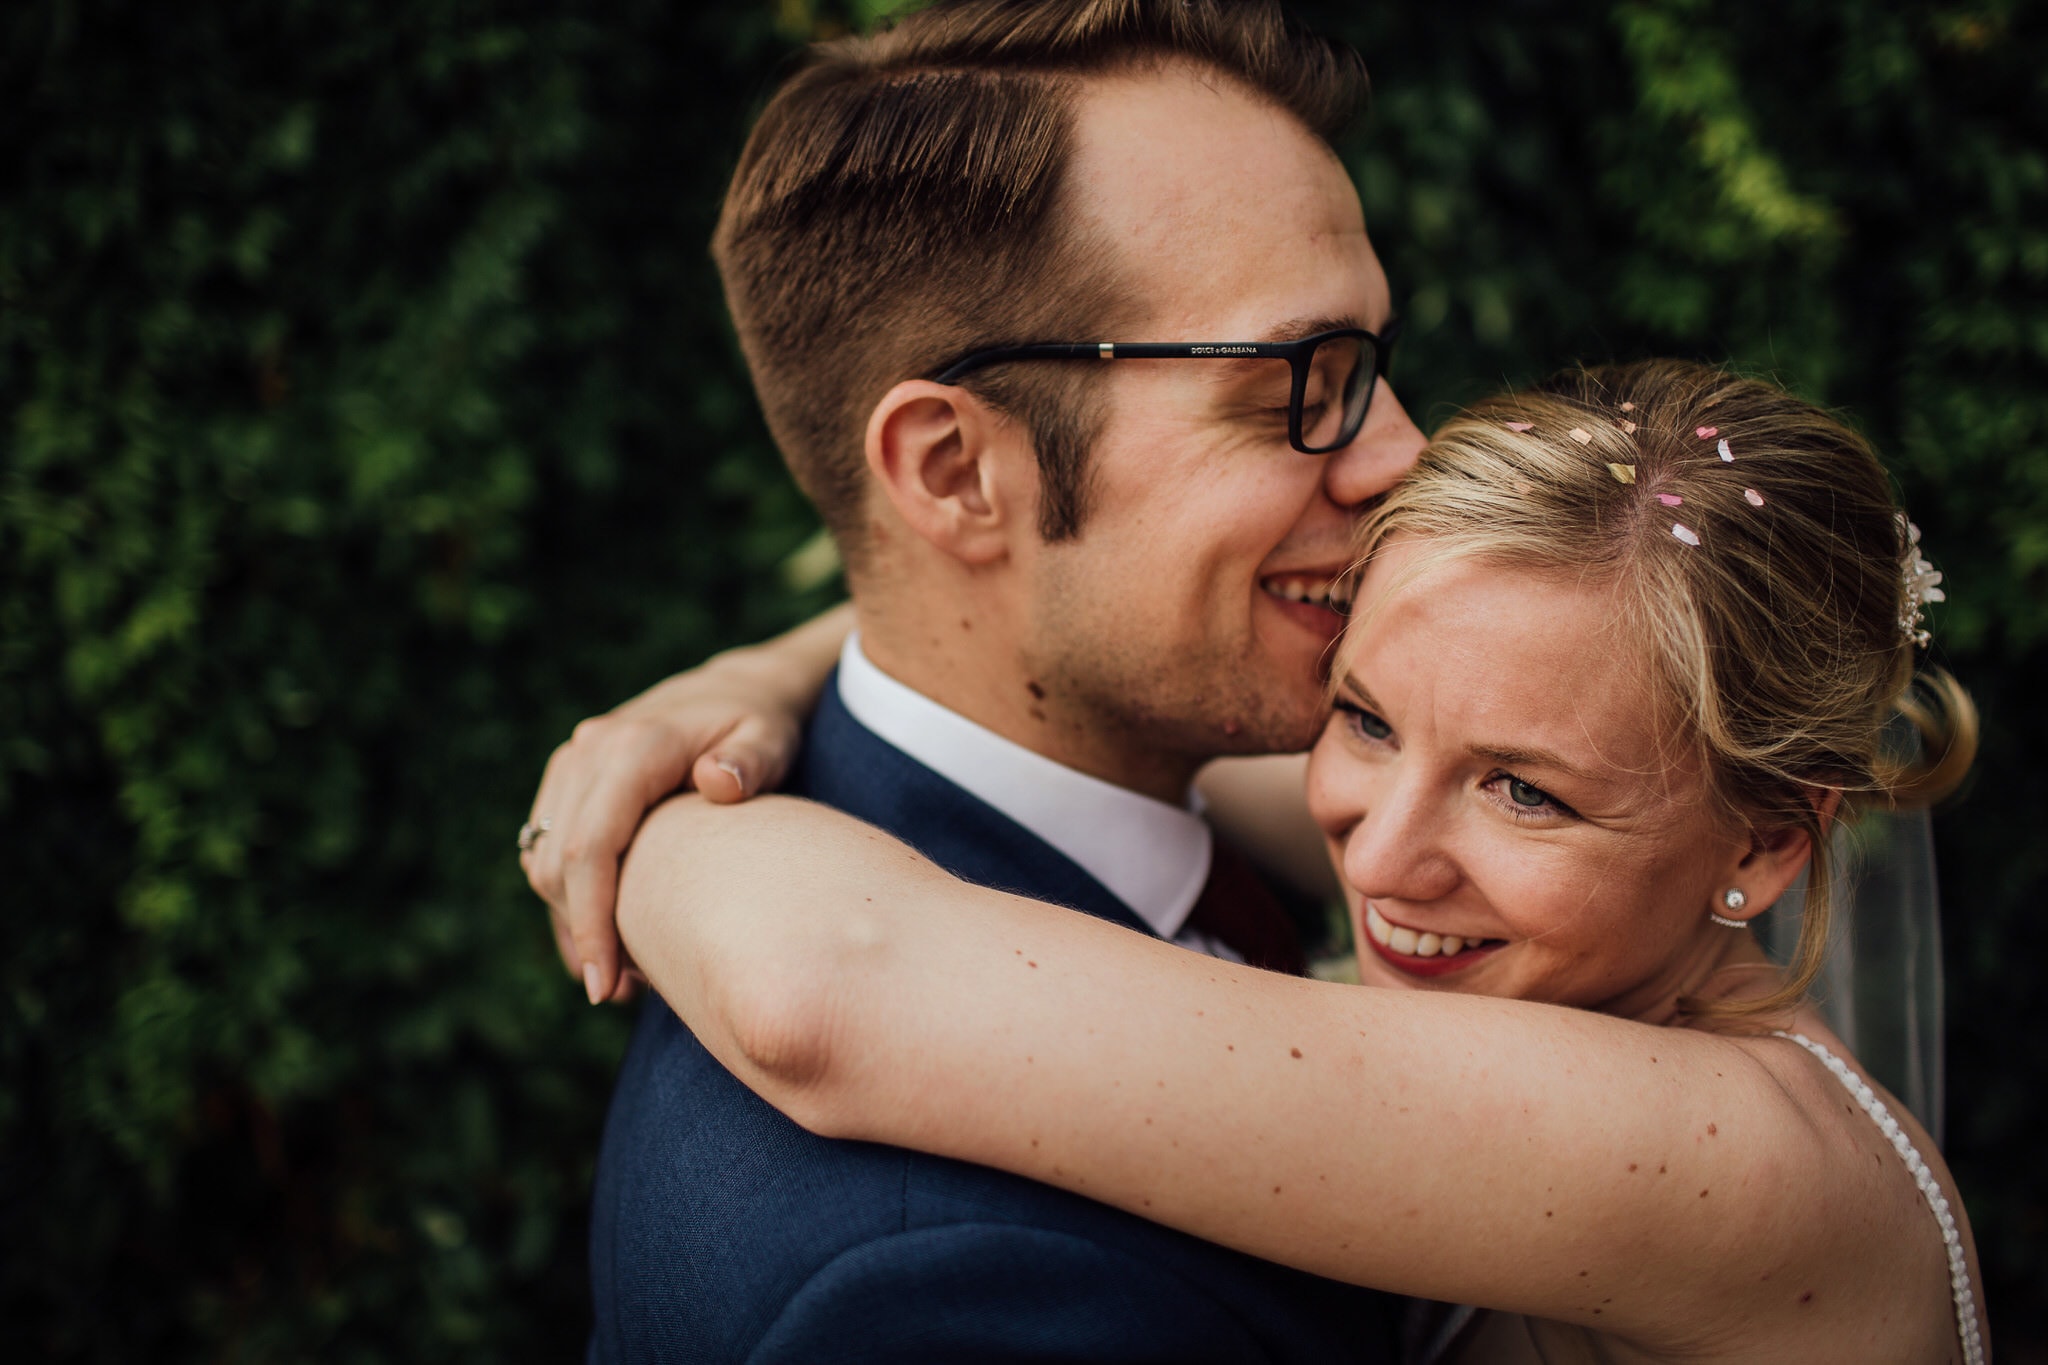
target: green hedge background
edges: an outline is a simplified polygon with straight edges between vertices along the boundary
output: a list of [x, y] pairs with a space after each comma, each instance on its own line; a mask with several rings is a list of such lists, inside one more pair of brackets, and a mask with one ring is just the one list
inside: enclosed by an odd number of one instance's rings
[[[786, 623], [831, 597], [799, 553], [816, 528], [767, 443], [727, 331], [704, 242], [747, 117], [801, 38], [873, 21], [875, 3], [640, 0], [27, 0], [0, 10], [0, 1196], [0, 1344], [10, 1357], [71, 1361], [557, 1361], [576, 1354], [584, 1329], [584, 1189], [627, 1014], [579, 1006], [509, 848], [543, 758], [574, 720], [721, 646]], [[1993, 1320], [2007, 1360], [2048, 1359], [2048, 1100], [2042, 964], [2048, 775], [2048, 11], [2013, 0], [1471, 1], [1457, 5], [1303, 3], [1305, 17], [1356, 42], [1376, 73], [1376, 105], [1347, 150], [1411, 329], [1396, 379], [1419, 415], [1575, 359], [1675, 352], [1731, 359], [1848, 411], [1885, 450], [1954, 591], [1935, 617], [1939, 654], [1977, 691], [1988, 720], [1986, 761], [1937, 825], [1950, 927], [1950, 1150], [1982, 1242]]]

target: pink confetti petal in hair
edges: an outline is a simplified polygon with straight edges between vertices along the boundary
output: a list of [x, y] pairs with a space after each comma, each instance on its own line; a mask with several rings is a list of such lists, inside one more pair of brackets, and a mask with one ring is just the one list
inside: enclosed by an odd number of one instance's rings
[[1635, 410], [1635, 404], [1631, 401], [1625, 401], [1619, 405], [1622, 412], [1631, 412]]
[[1519, 433], [1529, 432], [1533, 427], [1533, 423], [1527, 422], [1507, 422], [1503, 424], [1508, 430]]
[[1732, 463], [1735, 459], [1727, 439], [1723, 438], [1718, 442], [1717, 449], [1720, 459], [1726, 463]]
[[1638, 429], [1637, 424], [1633, 421], [1624, 419], [1618, 423], [1619, 429], [1625, 434], [1633, 435]]
[[1743, 497], [1751, 506], [1760, 508], [1765, 505], [1765, 500], [1761, 494], [1753, 489], [1745, 489]]
[[1673, 523], [1670, 533], [1677, 539], [1688, 546], [1697, 547], [1701, 544], [1700, 538], [1691, 529], [1680, 523]]
[[1666, 506], [1673, 507], [1682, 505], [1683, 501], [1682, 496], [1666, 493], [1661, 493], [1656, 495], [1659, 502]]
[[1583, 445], [1590, 444], [1592, 439], [1590, 433], [1583, 429], [1575, 427], [1568, 432], [1570, 438]]
[[1710, 426], [1701, 426], [1696, 428], [1696, 436], [1703, 440], [1712, 439], [1718, 435], [1718, 428]]

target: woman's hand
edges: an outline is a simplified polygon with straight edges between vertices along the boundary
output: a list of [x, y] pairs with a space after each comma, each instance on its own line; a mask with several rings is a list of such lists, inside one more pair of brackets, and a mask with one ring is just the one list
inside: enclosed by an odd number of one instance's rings
[[740, 802], [781, 782], [798, 750], [802, 727], [852, 625], [851, 607], [842, 606], [764, 645], [727, 652], [664, 682], [602, 716], [583, 721], [550, 758], [529, 816], [530, 827], [546, 827], [520, 855], [530, 885], [548, 903], [558, 950], [571, 976], [580, 978], [592, 1003], [629, 996], [631, 966], [622, 959], [614, 917], [620, 862], [648, 810], [674, 791], [692, 788], [714, 803]]
[[1340, 900], [1343, 894], [1324, 835], [1309, 813], [1306, 800], [1307, 753], [1217, 758], [1200, 771], [1196, 784], [1207, 805], [1208, 819], [1253, 860], [1303, 894], [1323, 900]]

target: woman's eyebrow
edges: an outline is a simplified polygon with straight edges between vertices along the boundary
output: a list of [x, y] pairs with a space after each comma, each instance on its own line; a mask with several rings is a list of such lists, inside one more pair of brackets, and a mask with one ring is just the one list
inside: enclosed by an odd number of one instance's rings
[[1467, 750], [1474, 755], [1513, 768], [1545, 768], [1585, 782], [1599, 781], [1596, 775], [1573, 763], [1553, 751], [1537, 747], [1474, 745]]
[[1357, 679], [1355, 675], [1347, 673], [1337, 683], [1335, 691], [1363, 708], [1377, 713], [1381, 708], [1364, 684]]

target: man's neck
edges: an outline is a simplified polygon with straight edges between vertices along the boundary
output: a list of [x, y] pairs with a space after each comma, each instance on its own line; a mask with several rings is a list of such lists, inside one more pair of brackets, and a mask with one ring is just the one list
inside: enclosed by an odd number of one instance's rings
[[1146, 747], [1099, 716], [1050, 695], [1017, 652], [991, 630], [977, 631], [970, 616], [933, 612], [911, 620], [893, 613], [870, 613], [856, 606], [863, 652], [877, 668], [917, 692], [998, 735], [1058, 763], [1122, 787], [1175, 805], [1184, 802], [1201, 760]]

